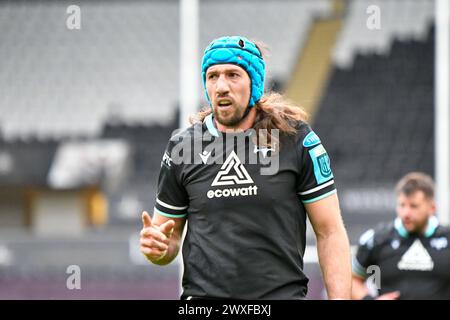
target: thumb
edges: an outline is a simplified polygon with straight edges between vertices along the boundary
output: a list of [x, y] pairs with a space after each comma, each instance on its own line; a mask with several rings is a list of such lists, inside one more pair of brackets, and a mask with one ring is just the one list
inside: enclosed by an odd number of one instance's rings
[[395, 291], [393, 292], [389, 292], [382, 295], [376, 298], [378, 299], [375, 300], [395, 300], [399, 298], [400, 297], [400, 293], [399, 291]]
[[152, 222], [151, 218], [147, 212], [145, 210], [142, 214], [142, 218], [143, 226], [144, 228], [151, 227], [152, 227]]
[[173, 220], [169, 220], [159, 226], [159, 230], [163, 233], [169, 238], [171, 237], [175, 225], [175, 221]]

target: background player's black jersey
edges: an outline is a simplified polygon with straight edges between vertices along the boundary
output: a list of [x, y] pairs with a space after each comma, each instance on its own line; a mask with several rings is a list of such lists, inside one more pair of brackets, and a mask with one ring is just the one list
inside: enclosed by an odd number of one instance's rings
[[[308, 279], [302, 271], [306, 231], [306, 212], [303, 204], [319, 200], [336, 192], [328, 156], [318, 137], [306, 123], [299, 123], [297, 135], [288, 137], [280, 134], [281, 149], [277, 143], [270, 148], [258, 147], [253, 142], [254, 131], [226, 135], [218, 132], [210, 115], [202, 124], [192, 126], [170, 141], [162, 162], [155, 209], [162, 215], [169, 217], [187, 217], [188, 229], [183, 246], [184, 273], [183, 278], [183, 298], [190, 296], [247, 299], [296, 299], [306, 296]], [[261, 168], [268, 167], [267, 161], [275, 158], [279, 155], [279, 169], [275, 175], [261, 175]], [[178, 155], [182, 144], [191, 146], [192, 150], [182, 153], [185, 160], [189, 158], [195, 163], [177, 163], [174, 157]], [[194, 149], [192, 141], [201, 139], [200, 148]], [[214, 150], [210, 148], [213, 142], [222, 146]], [[251, 156], [257, 156], [257, 162], [250, 163]], [[195, 138], [195, 129], [202, 133]], [[212, 163], [217, 159], [221, 159], [222, 163]]]
[[393, 223], [380, 225], [375, 230], [371, 229], [364, 233], [360, 239], [360, 245], [353, 260], [353, 273], [364, 278], [370, 276], [373, 272], [367, 273], [367, 268], [371, 265], [377, 265], [380, 269], [381, 280], [379, 293], [381, 294], [399, 290], [401, 295], [400, 299], [450, 299], [450, 230], [438, 224], [437, 218], [433, 217], [429, 219], [427, 231], [422, 235], [408, 234], [398, 217]]

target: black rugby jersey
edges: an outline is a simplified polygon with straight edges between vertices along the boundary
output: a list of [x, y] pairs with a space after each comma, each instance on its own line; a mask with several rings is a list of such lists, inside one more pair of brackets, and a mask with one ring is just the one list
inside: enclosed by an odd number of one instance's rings
[[400, 299], [406, 300], [413, 299], [443, 299], [450, 300], [450, 249], [449, 245], [450, 235], [449, 229], [439, 225], [437, 218], [433, 216], [429, 219], [427, 229], [423, 235], [408, 233], [398, 217], [391, 224], [383, 224], [374, 229], [367, 230], [360, 238], [357, 252], [352, 264], [353, 273], [363, 278], [373, 275], [373, 270], [368, 271], [368, 267], [372, 265], [379, 267], [380, 281], [379, 295], [394, 291], [400, 291]]
[[[188, 296], [243, 299], [296, 299], [306, 296], [308, 279], [303, 272], [303, 257], [305, 249], [306, 227], [306, 215], [304, 203], [317, 201], [336, 192], [329, 158], [319, 138], [306, 123], [299, 123], [297, 135], [293, 136], [280, 135], [279, 142], [269, 148], [257, 146], [253, 140], [256, 132], [251, 129], [241, 133], [225, 134], [218, 131], [211, 114], [205, 120], [172, 137], [162, 160], [155, 209], [159, 214], [169, 217], [187, 217], [188, 226], [182, 250], [184, 266], [182, 299]], [[270, 169], [273, 174], [265, 174], [262, 169]]]

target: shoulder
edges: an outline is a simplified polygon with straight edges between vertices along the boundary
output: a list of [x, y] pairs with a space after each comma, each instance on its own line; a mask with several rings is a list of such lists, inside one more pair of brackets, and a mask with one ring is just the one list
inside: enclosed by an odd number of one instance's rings
[[296, 121], [293, 125], [293, 126], [297, 131], [296, 136], [299, 138], [306, 136], [308, 133], [312, 131], [311, 127], [307, 122], [301, 121]]
[[289, 134], [283, 133], [279, 136], [284, 140], [289, 142], [295, 144], [300, 148], [306, 148], [310, 147], [315, 146], [321, 143], [320, 138], [315, 133], [307, 122], [301, 121], [295, 121], [291, 122], [291, 127], [295, 129], [295, 134]]
[[170, 152], [175, 146], [179, 146], [183, 144], [190, 144], [194, 139], [195, 138], [199, 137], [200, 139], [202, 136], [204, 131], [204, 127], [202, 123], [196, 123], [184, 129], [178, 129], [173, 132], [169, 140], [167, 150], [168, 151]]
[[307, 122], [299, 121], [297, 122], [296, 122], [294, 126], [296, 129], [295, 139], [298, 146], [298, 147], [305, 148], [309, 148], [321, 144], [321, 140], [314, 130], [311, 127]]
[[373, 228], [367, 230], [359, 237], [358, 242], [358, 246], [364, 246], [370, 249], [381, 245], [394, 236], [395, 230], [393, 221], [388, 223], [381, 223], [377, 225]]
[[441, 225], [440, 224], [436, 231], [434, 235], [433, 234], [433, 238], [438, 237], [445, 237], [450, 240], [450, 227]]
[[191, 126], [182, 130], [175, 130], [172, 134], [166, 146], [166, 147], [161, 164], [165, 164], [168, 169], [171, 169], [180, 165], [184, 163], [191, 163], [192, 147], [193, 139], [197, 137], [202, 137], [202, 123], [191, 125]]

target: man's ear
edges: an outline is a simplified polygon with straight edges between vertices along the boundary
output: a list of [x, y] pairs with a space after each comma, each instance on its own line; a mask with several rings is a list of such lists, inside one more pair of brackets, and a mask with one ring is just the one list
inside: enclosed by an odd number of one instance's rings
[[431, 202], [431, 211], [430, 216], [436, 213], [436, 202], [434, 200], [430, 200]]

